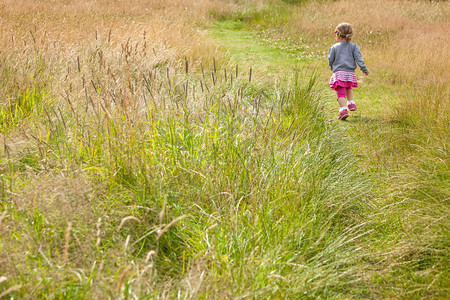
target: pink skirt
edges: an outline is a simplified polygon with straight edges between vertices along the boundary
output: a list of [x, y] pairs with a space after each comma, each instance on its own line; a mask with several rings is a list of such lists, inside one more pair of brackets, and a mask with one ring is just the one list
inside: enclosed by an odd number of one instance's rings
[[336, 87], [346, 87], [344, 88], [350, 87], [354, 88], [353, 87], [357, 88], [358, 87], [356, 74], [351, 72], [340, 71], [336, 71], [330, 79], [330, 82], [329, 82], [331, 89], [336, 90]]

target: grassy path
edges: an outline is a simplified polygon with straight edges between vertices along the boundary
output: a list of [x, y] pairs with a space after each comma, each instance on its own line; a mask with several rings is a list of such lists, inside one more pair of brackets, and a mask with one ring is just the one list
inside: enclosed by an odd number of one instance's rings
[[258, 34], [243, 28], [243, 23], [238, 21], [223, 21], [217, 23], [211, 29], [212, 34], [229, 57], [236, 62], [244, 62], [248, 64], [256, 66], [263, 72], [272, 76], [282, 76], [282, 73], [297, 67], [315, 69], [321, 61], [321, 57], [317, 55], [306, 54], [306, 49], [300, 45], [292, 45], [289, 40], [275, 40], [266, 37], [264, 32]]
[[[371, 182], [371, 197], [377, 207], [372, 211], [367, 211], [364, 220], [375, 231], [359, 241], [368, 249], [366, 256], [374, 258], [373, 270], [375, 274], [384, 274], [368, 281], [374, 284], [384, 284], [384, 288], [380, 286], [377, 294], [387, 296], [400, 295], [389, 290], [394, 286], [407, 294], [414, 289], [417, 295], [426, 295], [416, 287], [427, 283], [428, 288], [433, 285], [438, 286], [446, 282], [445, 275], [446, 271], [437, 271], [433, 274], [420, 267], [423, 261], [428, 261], [429, 267], [434, 268], [435, 263], [440, 269], [445, 263], [445, 254], [442, 261], [431, 259], [428, 250], [430, 244], [435, 244], [433, 231], [426, 237], [420, 237], [421, 226], [414, 216], [428, 201], [408, 199], [408, 188], [404, 189], [404, 179], [398, 179], [409, 172], [410, 165], [406, 164], [404, 158], [412, 155], [410, 143], [403, 127], [398, 125], [390, 116], [391, 110], [397, 102], [396, 95], [384, 81], [383, 77], [375, 73], [368, 77], [364, 77], [361, 72], [357, 70], [360, 86], [354, 93], [358, 108], [345, 122], [337, 120], [338, 106], [335, 100], [335, 93], [328, 88], [328, 79], [331, 74], [328, 68], [326, 54], [303, 47], [289, 47], [289, 40], [281, 41], [267, 38], [262, 34], [248, 31], [238, 22], [227, 21], [218, 23], [210, 30], [213, 37], [232, 60], [253, 65], [255, 69], [269, 77], [282, 79], [284, 75], [297, 70], [307, 74], [318, 73], [319, 86], [323, 87], [324, 109], [329, 125], [337, 128], [338, 138], [345, 140], [346, 147], [353, 157], [363, 175]], [[438, 215], [435, 222], [445, 227], [445, 218]], [[436, 203], [438, 209], [442, 209], [441, 204]], [[403, 278], [399, 282], [396, 278]], [[330, 45], [335, 41], [330, 40]]]
[[[326, 53], [312, 49], [307, 46], [294, 45], [288, 40], [271, 39], [264, 36], [264, 32], [258, 33], [244, 29], [243, 23], [238, 21], [222, 21], [215, 24], [210, 30], [212, 35], [221, 48], [233, 62], [248, 64], [262, 74], [274, 78], [282, 79], [285, 75], [297, 69], [306, 74], [315, 72], [319, 74], [320, 85], [324, 87], [324, 91], [327, 98], [327, 107], [331, 110], [337, 110], [338, 105], [333, 101], [336, 93], [328, 88], [328, 80], [331, 75], [327, 62]], [[345, 122], [336, 122], [345, 125], [353, 125], [379, 118], [387, 109], [384, 104], [389, 105], [394, 98], [393, 92], [386, 86], [380, 84], [380, 80], [371, 77], [377, 76], [364, 77], [358, 69], [358, 75], [361, 88], [355, 91], [355, 97], [361, 109]], [[337, 112], [330, 113], [330, 119], [336, 119]], [[331, 45], [334, 40], [329, 40]]]
[[[351, 113], [351, 117], [344, 122], [337, 121], [338, 106], [335, 100], [335, 92], [328, 88], [328, 80], [331, 75], [327, 63], [326, 53], [318, 53], [312, 49], [307, 49], [303, 47], [289, 47], [289, 41], [281, 41], [264, 37], [260, 34], [244, 29], [242, 23], [237, 21], [225, 21], [216, 23], [210, 30], [213, 37], [230, 59], [235, 62], [247, 64], [253, 67], [256, 72], [276, 80], [281, 80], [289, 74], [293, 74], [297, 69], [303, 74], [311, 75], [314, 71], [319, 77], [319, 87], [323, 88], [323, 93], [326, 99], [324, 108], [329, 122], [341, 129], [342, 137], [348, 139], [351, 144], [348, 149], [355, 149], [355, 153], [360, 157], [364, 157], [364, 148], [369, 142], [360, 139], [373, 140], [374, 131], [369, 129], [375, 128], [379, 131], [388, 130], [389, 124], [383, 121], [385, 112], [395, 99], [394, 94], [388, 87], [381, 85], [379, 79], [371, 77], [364, 77], [360, 71], [359, 78], [360, 88], [355, 90], [355, 99], [358, 105], [358, 112]], [[363, 159], [360, 164], [370, 169], [376, 166], [369, 166]], [[362, 132], [370, 134], [368, 135], [361, 134]]]

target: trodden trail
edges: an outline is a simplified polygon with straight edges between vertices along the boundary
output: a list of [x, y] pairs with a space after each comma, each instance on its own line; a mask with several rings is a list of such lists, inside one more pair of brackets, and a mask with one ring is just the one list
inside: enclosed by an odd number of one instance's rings
[[[296, 71], [309, 78], [314, 72], [318, 77], [319, 85], [325, 99], [324, 111], [331, 126], [336, 126], [341, 130], [341, 138], [348, 140], [349, 149], [354, 149], [355, 156], [359, 157], [358, 163], [364, 168], [369, 170], [380, 169], [375, 165], [371, 165], [367, 158], [381, 155], [382, 149], [374, 149], [370, 148], [380, 136], [380, 132], [392, 131], [392, 123], [385, 118], [385, 113], [395, 100], [394, 93], [374, 75], [364, 76], [360, 70], [356, 70], [360, 88], [355, 89], [354, 96], [358, 106], [358, 111], [352, 112], [346, 121], [337, 121], [338, 109], [335, 92], [329, 88], [328, 81], [331, 74], [327, 60], [327, 53], [312, 49], [307, 45], [300, 46], [291, 44], [289, 40], [274, 40], [266, 37], [262, 34], [243, 29], [242, 23], [237, 21], [223, 21], [217, 23], [209, 29], [212, 37], [219, 46], [219, 50], [223, 51], [231, 61], [251, 66], [254, 72], [266, 78], [268, 82], [284, 80]], [[335, 41], [330, 40], [330, 46]], [[390, 167], [388, 163], [385, 167]]]

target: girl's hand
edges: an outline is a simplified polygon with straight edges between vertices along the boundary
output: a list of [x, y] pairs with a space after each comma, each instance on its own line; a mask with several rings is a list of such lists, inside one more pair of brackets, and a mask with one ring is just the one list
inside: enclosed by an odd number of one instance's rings
[[368, 70], [364, 72], [365, 76], [368, 76], [369, 75], [369, 71]]

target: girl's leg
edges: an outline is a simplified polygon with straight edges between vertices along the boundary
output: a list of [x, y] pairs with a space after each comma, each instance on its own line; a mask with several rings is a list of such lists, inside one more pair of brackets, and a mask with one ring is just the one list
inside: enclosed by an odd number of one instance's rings
[[346, 88], [344, 87], [336, 87], [337, 96], [337, 100], [340, 107], [338, 120], [345, 120], [348, 116], [348, 109], [346, 101]]
[[346, 89], [346, 93], [347, 101], [353, 101], [353, 89], [350, 87]]
[[337, 100], [339, 104], [340, 108], [346, 107], [347, 106], [346, 99], [346, 89], [347, 88], [338, 86], [335, 90], [336, 90], [337, 94]]
[[350, 87], [349, 86], [346, 90], [347, 102], [348, 109], [351, 111], [356, 111], [357, 109], [355, 102], [353, 100], [353, 89]]
[[339, 97], [337, 100], [339, 104], [340, 108], [347, 107], [347, 102], [345, 97]]

